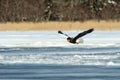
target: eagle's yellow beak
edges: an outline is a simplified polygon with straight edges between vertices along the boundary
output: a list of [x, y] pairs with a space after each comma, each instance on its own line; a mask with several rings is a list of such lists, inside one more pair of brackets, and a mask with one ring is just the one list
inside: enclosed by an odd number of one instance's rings
[[76, 44], [80, 44], [80, 42], [76, 42]]

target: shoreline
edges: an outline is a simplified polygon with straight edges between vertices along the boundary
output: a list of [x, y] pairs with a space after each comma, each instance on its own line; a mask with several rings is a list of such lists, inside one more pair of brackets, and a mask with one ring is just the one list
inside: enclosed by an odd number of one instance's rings
[[118, 30], [116, 31], [120, 30], [120, 21], [112, 21], [114, 20], [108, 21], [103, 21], [105, 20], [101, 21], [98, 21], [100, 22], [93, 20], [89, 20], [91, 21], [79, 22], [40, 22], [36, 23], [30, 22], [24, 22], [14, 23], [10, 22], [4, 23], [0, 23], [0, 31], [49, 31], [64, 30], [85, 30], [90, 28], [94, 28], [96, 30], [103, 30], [107, 31]]

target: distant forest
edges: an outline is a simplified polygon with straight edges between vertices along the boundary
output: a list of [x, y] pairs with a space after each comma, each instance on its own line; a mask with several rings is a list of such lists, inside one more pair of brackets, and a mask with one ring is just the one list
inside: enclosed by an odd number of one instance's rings
[[0, 0], [0, 22], [20, 22], [24, 21], [29, 22], [34, 22], [51, 21], [78, 21], [95, 20], [111, 20], [111, 19], [120, 21], [120, 0]]

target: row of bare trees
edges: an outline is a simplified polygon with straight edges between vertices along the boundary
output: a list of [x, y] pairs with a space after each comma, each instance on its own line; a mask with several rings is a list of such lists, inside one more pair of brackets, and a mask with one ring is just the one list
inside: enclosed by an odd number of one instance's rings
[[82, 21], [94, 19], [99, 20], [106, 20], [113, 19], [120, 20], [120, 1], [118, 0], [0, 0], [0, 22], [20, 22], [24, 21], [33, 22], [50, 21]]

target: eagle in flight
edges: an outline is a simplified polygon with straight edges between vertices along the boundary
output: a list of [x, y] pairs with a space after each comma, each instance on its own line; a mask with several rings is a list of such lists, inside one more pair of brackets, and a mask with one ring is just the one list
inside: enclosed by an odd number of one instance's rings
[[58, 31], [58, 33], [63, 35], [67, 37], [67, 41], [74, 44], [79, 44], [81, 42], [77, 42], [77, 38], [78, 39], [84, 36], [89, 33], [93, 32], [95, 30], [92, 28], [90, 29], [89, 29], [80, 33], [76, 36], [75, 37], [71, 37], [61, 31]]

